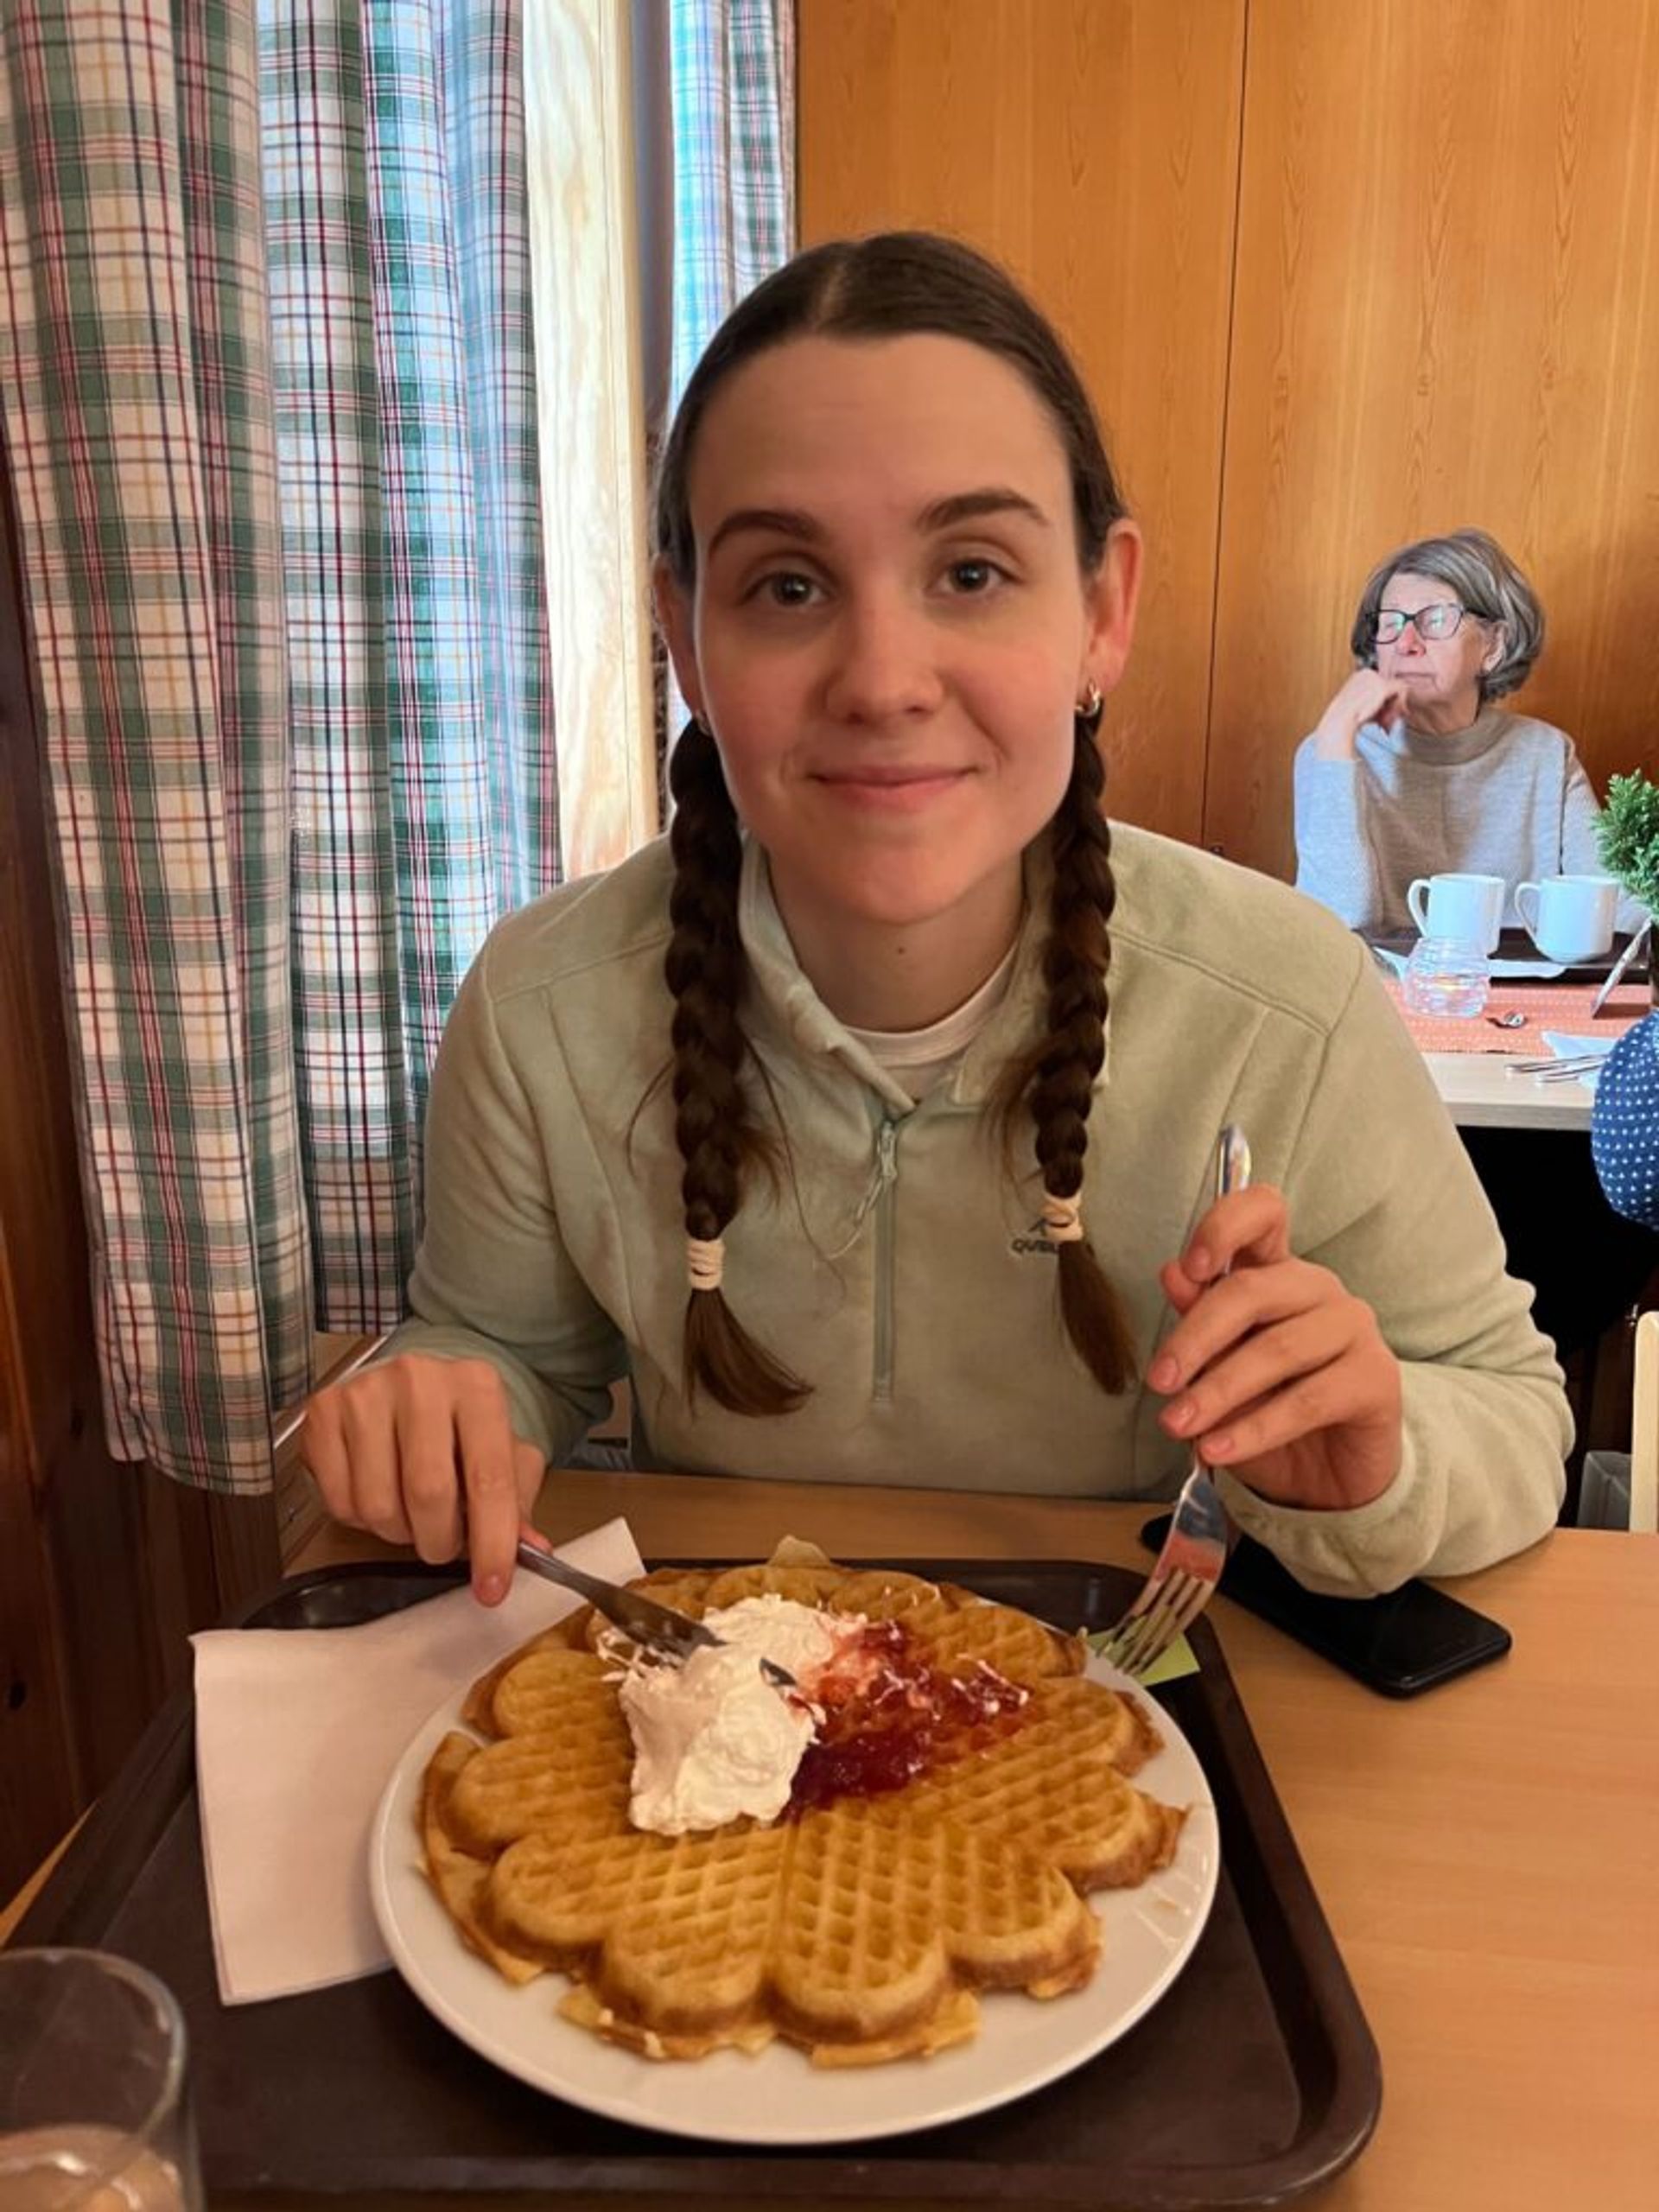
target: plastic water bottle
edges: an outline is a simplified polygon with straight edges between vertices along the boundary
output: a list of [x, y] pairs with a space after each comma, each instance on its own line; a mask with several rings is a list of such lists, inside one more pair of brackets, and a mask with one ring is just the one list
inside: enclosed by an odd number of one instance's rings
[[1421, 937], [1409, 957], [1403, 982], [1402, 996], [1406, 1007], [1417, 1014], [1442, 1018], [1476, 1018], [1483, 1013], [1490, 1001], [1491, 964], [1481, 945], [1455, 939]]

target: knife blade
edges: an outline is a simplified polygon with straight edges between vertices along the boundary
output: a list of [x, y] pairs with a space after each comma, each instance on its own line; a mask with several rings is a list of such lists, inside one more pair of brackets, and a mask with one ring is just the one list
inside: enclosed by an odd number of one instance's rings
[[[680, 1664], [699, 1648], [723, 1648], [722, 1640], [702, 1623], [633, 1591], [593, 1576], [521, 1538], [516, 1550], [520, 1566], [578, 1594], [634, 1642]], [[797, 1688], [794, 1676], [768, 1658], [759, 1662], [768, 1680], [779, 1688]]]

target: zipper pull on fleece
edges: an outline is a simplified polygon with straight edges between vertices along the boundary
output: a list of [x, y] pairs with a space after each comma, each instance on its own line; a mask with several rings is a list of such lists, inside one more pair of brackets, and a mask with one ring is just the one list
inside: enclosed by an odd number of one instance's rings
[[896, 1151], [899, 1125], [892, 1116], [885, 1116], [877, 1126], [875, 1157], [872, 1179], [855, 1212], [852, 1226], [854, 1236], [897, 1177]]

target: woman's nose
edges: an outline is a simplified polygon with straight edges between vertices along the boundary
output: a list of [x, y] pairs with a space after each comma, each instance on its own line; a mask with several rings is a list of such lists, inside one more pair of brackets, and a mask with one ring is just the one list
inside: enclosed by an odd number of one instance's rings
[[924, 616], [903, 603], [883, 600], [849, 604], [835, 640], [835, 662], [829, 679], [828, 699], [831, 713], [846, 719], [872, 722], [931, 710], [938, 702], [942, 690], [934, 636]]

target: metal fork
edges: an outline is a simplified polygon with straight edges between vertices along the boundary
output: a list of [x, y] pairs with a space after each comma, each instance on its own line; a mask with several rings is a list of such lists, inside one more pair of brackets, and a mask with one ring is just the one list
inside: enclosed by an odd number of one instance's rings
[[[1229, 1527], [1225, 1510], [1210, 1471], [1195, 1452], [1188, 1475], [1177, 1497], [1170, 1529], [1147, 1583], [1115, 1626], [1089, 1639], [1091, 1649], [1121, 1670], [1136, 1679], [1144, 1676], [1202, 1611], [1215, 1590], [1226, 1561]], [[1217, 1149], [1215, 1188], [1217, 1198], [1248, 1186], [1252, 1168], [1249, 1148], [1242, 1129], [1231, 1123], [1223, 1129]]]
[[1511, 1058], [1505, 1063], [1505, 1074], [1527, 1076], [1540, 1083], [1578, 1079], [1588, 1072], [1599, 1071], [1608, 1055], [1605, 1047], [1599, 1051], [1525, 1060]]

